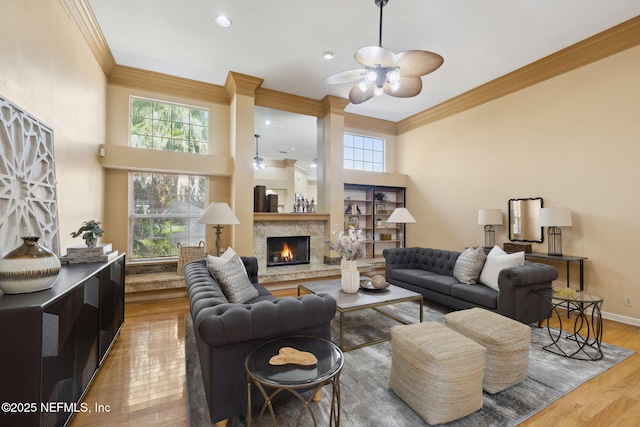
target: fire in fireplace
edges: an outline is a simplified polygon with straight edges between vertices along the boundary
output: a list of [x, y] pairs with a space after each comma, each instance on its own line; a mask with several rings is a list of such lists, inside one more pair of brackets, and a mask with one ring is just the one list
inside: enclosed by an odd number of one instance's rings
[[288, 236], [286, 237], [267, 237], [267, 267], [289, 265], [310, 264], [310, 236]]

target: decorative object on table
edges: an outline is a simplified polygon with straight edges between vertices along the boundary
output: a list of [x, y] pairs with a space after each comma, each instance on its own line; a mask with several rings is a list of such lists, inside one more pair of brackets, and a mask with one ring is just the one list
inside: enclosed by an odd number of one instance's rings
[[205, 242], [201, 240], [197, 246], [184, 246], [178, 242], [177, 245], [178, 251], [178, 255], [177, 274], [184, 275], [184, 266], [189, 262], [206, 258], [205, 249]]
[[502, 216], [502, 211], [499, 209], [478, 209], [478, 225], [484, 225], [485, 239], [485, 247], [492, 248], [495, 244], [495, 225], [503, 225]]
[[569, 208], [563, 207], [558, 208], [541, 208], [539, 215], [539, 223], [541, 227], [548, 226], [548, 255], [558, 256], [562, 256], [562, 239], [560, 227], [567, 227], [572, 226], [571, 212], [570, 212]]
[[360, 289], [364, 291], [373, 292], [378, 292], [383, 291], [391, 285], [385, 280], [383, 276], [379, 275], [375, 275], [375, 276], [371, 278], [367, 277], [362, 277], [360, 280]]
[[359, 49], [354, 56], [356, 61], [365, 68], [343, 71], [332, 75], [324, 79], [325, 84], [339, 84], [357, 82], [349, 94], [349, 101], [353, 104], [359, 104], [383, 93], [394, 97], [405, 98], [418, 95], [422, 89], [422, 83], [421, 76], [431, 73], [440, 67], [444, 61], [442, 56], [432, 52], [421, 50], [408, 50], [397, 54], [382, 47], [382, 10], [389, 0], [375, 0], [375, 4], [380, 8], [379, 40], [378, 46], [367, 46]]
[[266, 211], [269, 212], [273, 213], [278, 212], [278, 195], [276, 194], [270, 194], [266, 195]]
[[5, 255], [0, 261], [0, 289], [8, 294], [28, 293], [48, 289], [52, 287], [59, 275], [61, 264], [57, 256], [47, 249], [37, 243], [40, 237], [22, 237], [23, 244]]
[[256, 185], [254, 188], [254, 212], [266, 212], [266, 186], [260, 185]]
[[357, 259], [366, 257], [366, 245], [368, 238], [363, 234], [361, 229], [349, 228], [348, 233], [340, 230], [337, 234], [337, 242], [326, 241], [329, 247], [341, 256], [341, 281], [343, 291], [347, 293], [356, 293], [360, 286], [360, 282], [359, 273], [357, 269]]
[[200, 224], [217, 224], [213, 226], [216, 230], [216, 256], [220, 256], [221, 240], [221, 233], [222, 225], [226, 225], [241, 224], [227, 203], [223, 202], [212, 202], [202, 215], [200, 216], [196, 222]]
[[532, 245], [529, 243], [520, 243], [506, 242], [504, 243], [503, 244], [503, 250], [508, 253], [519, 252], [532, 253]]
[[416, 221], [407, 208], [401, 208], [396, 208], [386, 222], [389, 223], [398, 223], [402, 225], [398, 230], [399, 235], [398, 240], [400, 241], [401, 247], [405, 247], [405, 233], [406, 223], [416, 223]]
[[304, 352], [291, 347], [281, 347], [278, 354], [270, 358], [269, 364], [279, 366], [281, 365], [292, 364], [304, 366], [312, 366], [318, 363], [317, 357], [309, 352]]
[[100, 226], [100, 222], [94, 220], [84, 221], [78, 231], [71, 233], [71, 237], [76, 238], [82, 235], [82, 237], [85, 241], [87, 247], [91, 248], [96, 246], [98, 238], [104, 235], [104, 230]]
[[377, 289], [381, 289], [385, 288], [389, 286], [389, 284], [386, 280], [382, 275], [374, 275], [372, 279], [371, 280], [372, 286]]
[[361, 214], [361, 211], [357, 203], [353, 203], [355, 204], [350, 204], [345, 210], [345, 214]]
[[101, 262], [107, 262], [115, 259], [118, 255], [118, 251], [112, 249], [112, 244], [108, 244], [98, 244], [93, 247], [89, 247], [85, 245], [78, 245], [67, 248], [67, 255], [64, 257], [66, 262], [70, 264]]
[[0, 254], [22, 244], [21, 236], [40, 236], [39, 243], [56, 254], [60, 253], [57, 194], [53, 137], [53, 130], [21, 108], [0, 96], [0, 148], [2, 160], [2, 197], [0, 197]]

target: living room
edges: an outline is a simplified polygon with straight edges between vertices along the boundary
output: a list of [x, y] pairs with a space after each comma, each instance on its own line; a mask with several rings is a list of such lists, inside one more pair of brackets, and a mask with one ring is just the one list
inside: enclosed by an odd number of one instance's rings
[[[372, 134], [390, 139], [395, 147], [393, 173], [407, 176], [407, 206], [418, 222], [407, 226], [407, 245], [457, 250], [484, 243], [483, 228], [476, 223], [479, 208], [501, 208], [506, 217], [508, 199], [523, 197], [543, 197], [546, 207], [570, 207], [574, 226], [563, 229], [564, 254], [588, 257], [584, 271], [586, 290], [604, 297], [603, 318], [640, 327], [639, 297], [634, 265], [640, 201], [633, 197], [634, 184], [640, 180], [640, 172], [636, 165], [640, 149], [636, 102], [640, 93], [640, 40], [638, 36], [640, 21], [635, 17], [621, 36], [631, 47], [617, 47], [596, 61], [546, 80], [534, 81], [506, 95], [451, 114], [424, 116], [417, 126], [407, 121], [391, 124], [382, 120], [371, 121], [381, 126]], [[69, 17], [78, 12], [58, 0], [13, 2], [2, 0], [0, 94], [54, 128], [61, 248], [78, 244], [70, 235], [82, 222], [93, 218], [102, 220], [106, 233], [103, 239], [122, 252], [127, 252], [128, 190], [126, 169], [103, 168], [99, 152], [100, 145], [106, 147], [108, 160], [113, 145], [127, 145], [122, 139], [128, 123], [113, 118], [128, 110], [121, 101], [131, 94], [208, 106], [218, 121], [216, 140], [226, 142], [215, 146], [215, 167], [224, 173], [209, 176], [210, 201], [226, 201], [233, 205], [241, 225], [225, 228], [223, 246], [232, 245], [240, 254], [251, 252], [253, 204], [245, 189], [254, 187], [245, 176], [252, 175], [251, 166], [232, 165], [230, 139], [251, 141], [234, 153], [237, 158], [253, 158], [253, 129], [230, 125], [237, 119], [244, 124], [252, 122], [253, 96], [241, 95], [235, 105], [203, 101], [199, 95], [184, 96], [192, 82], [166, 77], [159, 86], [144, 80], [151, 74], [141, 73], [136, 81], [136, 70], [102, 63], [104, 56], [96, 56], [86, 38]], [[344, 130], [367, 131], [337, 103], [327, 109], [331, 132], [341, 136]], [[331, 184], [328, 213], [335, 218], [343, 218], [341, 189], [345, 178]], [[127, 82], [105, 74], [104, 70], [113, 67], [131, 79]], [[497, 226], [496, 243], [508, 242], [508, 228]], [[546, 242], [532, 245], [535, 252], [546, 252]], [[191, 158], [172, 161], [182, 170]], [[579, 278], [572, 269], [571, 280], [574, 286]], [[583, 52], [566, 60], [579, 62]], [[635, 302], [630, 306], [623, 304], [626, 296]], [[566, 276], [561, 263], [559, 283]], [[211, 167], [196, 163], [196, 170]], [[207, 240], [212, 242], [215, 237], [211, 231]], [[334, 180], [344, 172], [335, 171]], [[227, 93], [222, 86], [215, 90]], [[166, 81], [176, 84], [167, 88]]]

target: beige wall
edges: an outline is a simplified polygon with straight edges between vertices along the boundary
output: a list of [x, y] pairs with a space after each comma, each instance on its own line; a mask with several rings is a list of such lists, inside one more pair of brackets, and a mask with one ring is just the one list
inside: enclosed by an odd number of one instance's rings
[[[104, 173], [98, 161], [98, 146], [105, 141], [106, 79], [89, 49], [57, 0], [0, 0], [0, 93], [13, 102], [51, 127], [54, 133], [54, 139], [59, 209], [60, 245], [63, 255], [69, 246], [84, 243], [81, 239], [71, 239], [70, 233], [77, 230], [84, 220], [104, 220], [103, 205]], [[112, 230], [106, 229], [105, 242], [109, 239]]]
[[[408, 226], [408, 245], [460, 250], [466, 246], [483, 244], [482, 226], [477, 225], [477, 209], [482, 208], [502, 208], [506, 224], [508, 198], [542, 196], [545, 207], [569, 207], [573, 214], [573, 227], [563, 229], [563, 253], [570, 255], [586, 256], [585, 271], [586, 289], [605, 298], [603, 309], [609, 317], [632, 323], [640, 323], [640, 285], [636, 269], [640, 231], [640, 198], [636, 197], [640, 174], [640, 120], [638, 114], [640, 90], [640, 46], [613, 56], [484, 105], [398, 136], [398, 156], [399, 172], [409, 174], [408, 207], [419, 223]], [[508, 241], [507, 226], [497, 227], [496, 243]], [[623, 296], [633, 297], [633, 307], [623, 307]], [[534, 251], [547, 252], [546, 239], [543, 244], [534, 244]], [[571, 271], [572, 282], [577, 281], [577, 269]], [[564, 264], [558, 264], [563, 281]]]

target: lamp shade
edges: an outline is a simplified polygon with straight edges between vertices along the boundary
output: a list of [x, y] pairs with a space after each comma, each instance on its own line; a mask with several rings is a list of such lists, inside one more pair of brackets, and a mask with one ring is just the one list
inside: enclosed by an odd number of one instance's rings
[[502, 216], [502, 211], [499, 209], [478, 209], [478, 225], [503, 225]]
[[223, 202], [212, 202], [196, 222], [200, 224], [241, 224], [237, 218], [227, 203]]
[[539, 212], [539, 225], [542, 226], [558, 227], [567, 226], [572, 226], [571, 213], [569, 208], [559, 207], [561, 208], [541, 208]]
[[410, 213], [406, 208], [396, 208], [387, 220], [386, 223], [416, 223], [416, 221]]

